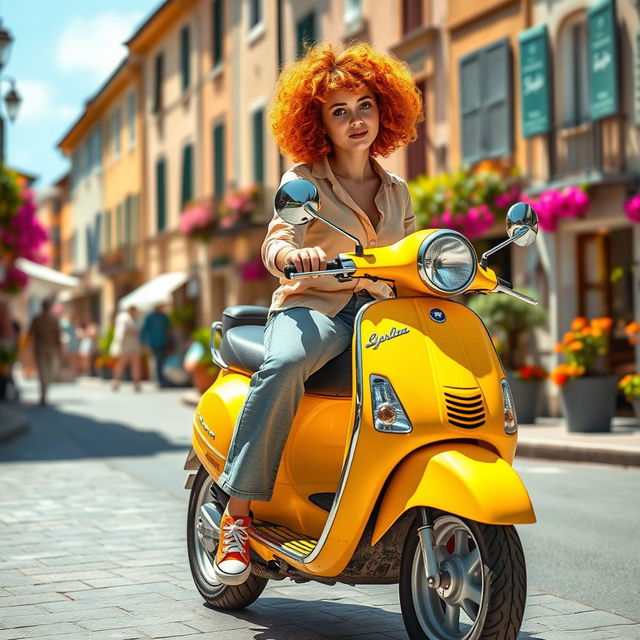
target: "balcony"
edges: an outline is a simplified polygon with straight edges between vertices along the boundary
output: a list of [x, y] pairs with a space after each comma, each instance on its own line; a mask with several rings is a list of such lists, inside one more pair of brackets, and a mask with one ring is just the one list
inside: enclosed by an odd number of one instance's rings
[[133, 246], [124, 246], [101, 255], [99, 259], [99, 271], [105, 275], [111, 276], [127, 272], [135, 271], [138, 269], [135, 258], [135, 251]]
[[566, 180], [600, 180], [608, 176], [619, 176], [625, 172], [624, 117], [618, 116], [599, 121], [589, 121], [573, 126], [556, 127], [551, 138], [549, 163], [550, 169], [550, 180], [554, 182]]

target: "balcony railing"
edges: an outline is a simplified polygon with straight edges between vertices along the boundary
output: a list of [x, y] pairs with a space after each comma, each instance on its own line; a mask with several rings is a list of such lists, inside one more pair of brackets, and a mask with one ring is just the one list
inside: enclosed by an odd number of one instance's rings
[[574, 126], [563, 126], [555, 129], [551, 145], [551, 178], [556, 180], [594, 174], [601, 175], [622, 173], [625, 168], [624, 125], [624, 117], [614, 117], [599, 121], [582, 123]]
[[124, 272], [138, 269], [135, 258], [135, 251], [133, 246], [126, 246], [115, 250], [110, 251], [101, 255], [99, 261], [99, 268], [102, 273], [106, 275], [113, 275]]

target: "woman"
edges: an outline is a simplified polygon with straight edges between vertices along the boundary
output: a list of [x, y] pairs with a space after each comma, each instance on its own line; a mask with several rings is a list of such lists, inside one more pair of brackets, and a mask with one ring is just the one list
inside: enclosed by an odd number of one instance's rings
[[[416, 125], [422, 115], [422, 100], [407, 66], [363, 43], [337, 54], [331, 45], [323, 44], [312, 48], [305, 57], [284, 70], [279, 80], [271, 114], [271, 127], [282, 152], [299, 163], [283, 176], [282, 183], [299, 177], [312, 181], [319, 189], [323, 214], [344, 229], [357, 236], [365, 247], [390, 245], [416, 229], [406, 182], [384, 170], [372, 157], [385, 156], [416, 138]], [[305, 379], [350, 346], [355, 315], [365, 302], [391, 296], [391, 289], [385, 283], [363, 280], [340, 282], [328, 275], [291, 282], [282, 276], [285, 265], [292, 262], [298, 271], [316, 271], [324, 268], [328, 257], [354, 250], [349, 240], [319, 220], [302, 227], [293, 227], [275, 214], [262, 247], [262, 257], [269, 271], [280, 278], [280, 287], [274, 292], [265, 334], [265, 361], [253, 376], [242, 412], [237, 421], [225, 468], [219, 479], [220, 487], [231, 496], [221, 523], [221, 537], [214, 565], [217, 578], [225, 584], [241, 584], [250, 574], [248, 534], [251, 500], [270, 501], [284, 444], [304, 390]]]
[[110, 355], [116, 359], [113, 373], [112, 390], [116, 391], [119, 387], [120, 381], [126, 366], [129, 366], [134, 385], [135, 391], [140, 391], [141, 363], [141, 352], [140, 331], [138, 313], [136, 306], [131, 306], [117, 315], [115, 323], [114, 337], [110, 347]]

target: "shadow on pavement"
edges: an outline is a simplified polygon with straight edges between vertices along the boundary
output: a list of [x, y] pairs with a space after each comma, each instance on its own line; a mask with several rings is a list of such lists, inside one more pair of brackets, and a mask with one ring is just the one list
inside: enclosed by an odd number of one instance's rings
[[[290, 598], [274, 598], [265, 597], [258, 600], [250, 608], [239, 611], [225, 611], [226, 614], [247, 622], [269, 627], [268, 629], [251, 629], [255, 634], [252, 640], [292, 640], [292, 625], [314, 632], [322, 637], [335, 638], [339, 627], [340, 637], [350, 634], [357, 636], [368, 633], [384, 637], [391, 632], [393, 638], [407, 637], [401, 613], [387, 610], [381, 607], [362, 605], [350, 601], [343, 602], [320, 599], [312, 602]], [[537, 640], [539, 634], [520, 631], [517, 640]]]
[[187, 447], [173, 443], [156, 431], [136, 430], [123, 423], [101, 421], [97, 419], [71, 413], [62, 412], [53, 405], [44, 406], [23, 404], [15, 406], [27, 417], [30, 427], [24, 434], [0, 445], [0, 462], [68, 460], [91, 458], [142, 456], [151, 456], [158, 453], [185, 450]]

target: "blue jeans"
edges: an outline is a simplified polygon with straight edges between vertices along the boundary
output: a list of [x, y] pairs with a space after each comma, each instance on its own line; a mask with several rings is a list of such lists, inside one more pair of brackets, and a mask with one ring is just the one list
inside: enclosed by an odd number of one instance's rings
[[308, 377], [350, 346], [356, 314], [361, 307], [373, 299], [367, 292], [358, 292], [333, 319], [311, 308], [298, 307], [273, 313], [268, 320], [265, 330], [265, 359], [259, 370], [252, 376], [247, 397], [236, 424], [225, 467], [218, 481], [219, 486], [227, 493], [240, 499], [267, 501], [271, 499], [283, 449], [300, 401], [304, 393], [304, 384]]
[[156, 372], [156, 381], [159, 387], [163, 387], [167, 386], [166, 381], [163, 374], [163, 370], [164, 364], [166, 357], [165, 352], [165, 348], [151, 347], [152, 352], [154, 360]]

